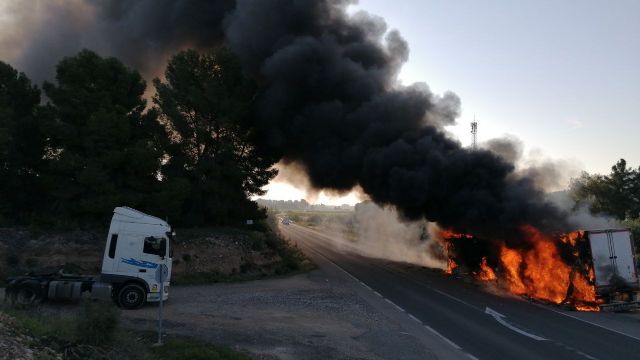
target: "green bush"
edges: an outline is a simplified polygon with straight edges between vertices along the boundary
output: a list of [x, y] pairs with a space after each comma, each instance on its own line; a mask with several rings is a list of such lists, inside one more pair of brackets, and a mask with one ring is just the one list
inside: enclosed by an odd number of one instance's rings
[[102, 301], [95, 302], [88, 300], [82, 304], [82, 310], [77, 322], [76, 329], [77, 338], [80, 343], [97, 346], [102, 346], [111, 344], [115, 338], [117, 333], [119, 322], [119, 313], [115, 306], [112, 302]]
[[628, 228], [632, 231], [633, 238], [635, 243], [636, 250], [636, 254], [640, 254], [640, 219], [634, 219], [632, 220], [626, 220], [622, 222], [623, 226], [627, 227]]

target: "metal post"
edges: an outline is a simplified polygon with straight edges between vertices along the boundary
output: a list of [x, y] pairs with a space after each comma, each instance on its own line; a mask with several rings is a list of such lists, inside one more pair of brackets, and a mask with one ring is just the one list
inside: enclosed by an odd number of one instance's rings
[[158, 335], [158, 344], [162, 345], [162, 322], [163, 302], [164, 286], [164, 282], [163, 280], [160, 284], [160, 299], [159, 308]]
[[168, 275], [168, 270], [165, 264], [161, 264], [156, 271], [156, 279], [160, 284], [160, 297], [159, 302], [158, 325], [158, 341], [155, 345], [162, 346], [162, 320], [163, 304], [164, 286], [164, 282]]

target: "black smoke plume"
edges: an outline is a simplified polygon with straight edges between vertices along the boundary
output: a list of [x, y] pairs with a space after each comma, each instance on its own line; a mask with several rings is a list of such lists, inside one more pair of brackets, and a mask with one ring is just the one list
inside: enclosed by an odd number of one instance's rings
[[264, 134], [264, 146], [283, 160], [301, 164], [315, 187], [348, 191], [357, 184], [378, 204], [393, 205], [408, 219], [426, 218], [448, 228], [492, 238], [504, 238], [516, 235], [521, 224], [530, 224], [545, 230], [559, 230], [565, 227], [565, 216], [556, 208], [545, 201], [530, 179], [513, 177], [514, 166], [488, 151], [470, 151], [445, 135], [440, 125], [453, 122], [459, 111], [457, 96], [448, 93], [442, 98], [432, 95], [425, 85], [399, 86], [397, 76], [400, 67], [408, 59], [408, 46], [397, 32], [387, 30], [383, 19], [362, 13], [349, 16], [346, 10], [349, 1], [239, 1], [234, 13], [227, 20], [226, 43], [240, 55], [246, 69], [263, 81], [265, 88], [257, 102], [256, 114]]
[[[60, 58], [52, 48], [89, 47], [119, 57], [147, 74], [155, 72], [159, 59], [184, 47], [205, 47], [218, 44], [222, 40], [239, 55], [246, 71], [261, 82], [262, 90], [256, 101], [255, 118], [262, 135], [262, 148], [274, 157], [303, 167], [314, 187], [345, 191], [359, 185], [377, 204], [394, 206], [407, 219], [428, 218], [444, 227], [485, 237], [505, 239], [517, 235], [520, 225], [527, 223], [545, 230], [559, 230], [566, 227], [565, 215], [545, 200], [530, 178], [514, 176], [514, 165], [486, 150], [471, 151], [446, 135], [441, 126], [453, 123], [459, 112], [459, 99], [451, 93], [436, 97], [424, 84], [400, 87], [397, 74], [410, 53], [407, 44], [397, 31], [389, 31], [382, 18], [363, 13], [349, 14], [346, 9], [353, 1], [335, 0], [314, 1], [290, 0], [188, 1], [126, 0], [108, 2], [78, 1], [91, 8], [87, 21], [74, 26], [53, 11], [48, 17], [46, 30], [41, 30], [23, 54], [25, 64], [42, 62], [41, 53], [46, 50], [52, 62]], [[59, 11], [68, 10], [69, 4], [55, 2]], [[63, 45], [60, 34], [70, 37]]]
[[[231, 11], [236, 3], [232, 0], [192, 0], [39, 0], [27, 1], [19, 0], [5, 0], [6, 15], [12, 19], [12, 25], [20, 30], [13, 33], [0, 34], [0, 45], [10, 45], [21, 50], [15, 60], [15, 65], [36, 81], [52, 80], [56, 63], [66, 56], [71, 56], [86, 47], [105, 56], [114, 56], [140, 71], [148, 78], [160, 75], [168, 58], [176, 52], [187, 47], [202, 49], [222, 44], [223, 38], [222, 22], [225, 15]], [[0, 48], [0, 60], [4, 60], [3, 52]]]

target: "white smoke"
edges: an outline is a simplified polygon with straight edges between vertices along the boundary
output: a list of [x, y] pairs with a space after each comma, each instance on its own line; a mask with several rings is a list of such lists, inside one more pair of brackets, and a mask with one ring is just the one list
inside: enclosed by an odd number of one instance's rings
[[391, 207], [383, 208], [371, 202], [365, 202], [357, 205], [351, 222], [345, 226], [332, 223], [325, 223], [325, 230], [338, 236], [334, 236], [335, 241], [332, 245], [343, 251], [353, 252], [364, 256], [414, 264], [432, 268], [446, 269], [446, 259], [443, 255], [443, 250], [435, 235], [437, 231], [437, 225], [425, 221], [411, 222], [405, 222], [400, 220], [396, 211]]
[[623, 226], [619, 221], [611, 217], [601, 214], [595, 215], [590, 212], [590, 204], [585, 203], [576, 208], [575, 207], [575, 202], [569, 197], [569, 192], [565, 190], [566, 191], [559, 191], [547, 194], [547, 199], [561, 209], [569, 213], [568, 220], [571, 224], [575, 225], [580, 230], [595, 230], [617, 228], [622, 228]]

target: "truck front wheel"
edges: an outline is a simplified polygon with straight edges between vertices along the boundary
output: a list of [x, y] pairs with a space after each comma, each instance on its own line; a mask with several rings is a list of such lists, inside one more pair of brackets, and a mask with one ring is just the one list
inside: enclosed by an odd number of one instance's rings
[[129, 309], [135, 309], [139, 308], [143, 306], [146, 300], [146, 293], [143, 287], [139, 285], [135, 284], [129, 284], [124, 286], [119, 290], [118, 295], [118, 303], [122, 308]]

